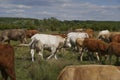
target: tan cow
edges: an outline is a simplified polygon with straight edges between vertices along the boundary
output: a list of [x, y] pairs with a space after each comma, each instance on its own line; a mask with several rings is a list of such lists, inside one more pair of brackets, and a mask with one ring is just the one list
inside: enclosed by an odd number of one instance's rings
[[57, 79], [58, 80], [120, 80], [120, 71], [117, 67], [110, 65], [75, 65], [71, 66], [68, 66], [63, 69], [60, 73]]

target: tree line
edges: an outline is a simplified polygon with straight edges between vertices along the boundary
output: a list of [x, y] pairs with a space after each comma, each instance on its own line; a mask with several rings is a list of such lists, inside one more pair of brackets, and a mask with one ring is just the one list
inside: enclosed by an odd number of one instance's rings
[[25, 18], [19, 18], [15, 17], [17, 18], [7, 17], [0, 17], [0, 30], [9, 29], [37, 29], [41, 31], [64, 31], [73, 30], [79, 28], [90, 28], [96, 31], [104, 30], [107, 29], [111, 31], [120, 31], [120, 21], [94, 21], [88, 20], [84, 21], [80, 20], [66, 20], [62, 21], [57, 19], [53, 17], [45, 19], [41, 19], [43, 20], [39, 19]]

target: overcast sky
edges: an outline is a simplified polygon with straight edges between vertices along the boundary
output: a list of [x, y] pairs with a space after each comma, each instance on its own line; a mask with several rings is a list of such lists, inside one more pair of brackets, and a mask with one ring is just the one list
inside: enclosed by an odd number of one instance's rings
[[120, 21], [120, 0], [0, 0], [0, 17], [18, 17], [33, 18], [42, 19], [47, 18], [54, 17], [60, 20], [105, 20], [116, 21]]

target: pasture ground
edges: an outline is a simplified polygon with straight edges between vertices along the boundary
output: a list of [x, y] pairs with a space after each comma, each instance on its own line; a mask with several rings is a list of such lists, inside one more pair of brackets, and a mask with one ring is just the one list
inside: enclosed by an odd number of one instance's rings
[[[65, 50], [64, 52], [62, 51], [58, 53], [57, 52], [58, 60], [53, 59], [55, 58], [48, 60], [41, 60], [40, 56], [37, 54], [35, 54], [35, 62], [32, 62], [31, 59], [30, 51], [29, 47], [18, 47], [16, 46], [20, 43], [18, 42], [12, 41], [12, 43], [10, 43], [14, 46], [15, 52], [15, 66], [16, 76], [16, 80], [57, 80], [57, 77], [59, 73], [65, 66], [72, 65], [94, 64], [99, 64], [95, 62], [91, 62], [88, 60], [87, 59], [82, 62], [81, 63], [78, 59], [78, 55], [76, 52], [73, 56], [73, 52], [69, 50]], [[44, 58], [46, 58], [49, 54], [50, 56], [50, 52], [46, 51], [44, 51]], [[112, 65], [115, 65], [115, 56], [112, 60]], [[119, 65], [120, 65], [120, 64], [116, 64]]]

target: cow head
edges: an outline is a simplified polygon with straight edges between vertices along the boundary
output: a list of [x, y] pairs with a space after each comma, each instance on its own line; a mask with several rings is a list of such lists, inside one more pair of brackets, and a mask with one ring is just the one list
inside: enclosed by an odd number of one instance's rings
[[66, 38], [65, 41], [65, 47], [71, 47], [70, 39], [68, 38]]

